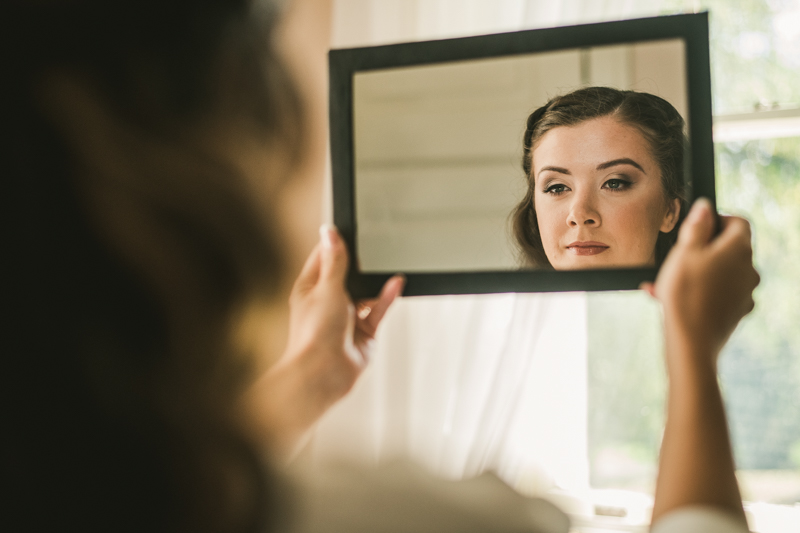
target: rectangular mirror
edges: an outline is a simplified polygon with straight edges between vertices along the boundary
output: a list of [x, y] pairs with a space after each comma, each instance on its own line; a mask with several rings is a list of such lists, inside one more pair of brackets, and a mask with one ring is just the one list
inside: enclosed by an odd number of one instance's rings
[[352, 254], [349, 288], [355, 297], [374, 296], [387, 276], [402, 271], [408, 278], [406, 294], [483, 293], [487, 292], [626, 289], [653, 278], [693, 197], [714, 197], [707, 21], [706, 13], [537, 30], [439, 41], [331, 51], [331, 136], [334, 188], [334, 218]]

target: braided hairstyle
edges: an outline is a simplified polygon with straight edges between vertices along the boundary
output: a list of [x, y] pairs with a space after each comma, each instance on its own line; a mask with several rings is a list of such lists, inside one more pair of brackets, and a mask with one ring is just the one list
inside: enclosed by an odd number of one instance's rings
[[676, 109], [664, 99], [653, 94], [603, 87], [586, 87], [552, 99], [529, 115], [523, 141], [523, 151], [522, 165], [528, 185], [525, 196], [511, 213], [513, 234], [525, 263], [531, 266], [553, 268], [545, 253], [539, 229], [534, 200], [535, 184], [532, 172], [533, 165], [532, 154], [536, 144], [548, 131], [561, 126], [571, 126], [596, 118], [612, 116], [621, 122], [637, 128], [642, 134], [649, 145], [653, 158], [660, 169], [665, 201], [680, 200], [681, 207], [678, 222], [670, 232], [659, 234], [656, 244], [656, 265], [660, 265], [675, 242], [680, 225], [688, 210], [687, 186], [685, 182], [683, 156], [686, 145], [685, 122]]

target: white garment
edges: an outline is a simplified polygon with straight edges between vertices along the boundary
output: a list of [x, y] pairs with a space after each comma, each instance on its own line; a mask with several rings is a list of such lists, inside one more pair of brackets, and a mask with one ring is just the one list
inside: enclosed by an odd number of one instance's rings
[[651, 533], [748, 533], [748, 529], [741, 521], [737, 520], [729, 513], [709, 507], [699, 506], [680, 508], [667, 514], [651, 527]]
[[[567, 533], [570, 524], [567, 516], [552, 504], [542, 499], [523, 497], [490, 473], [466, 480], [450, 481], [435, 477], [413, 463], [397, 462], [377, 468], [368, 469], [344, 465], [332, 465], [293, 472], [295, 480], [299, 485], [298, 498], [293, 506], [294, 518], [289, 525], [288, 533], [476, 533], [490, 531], [497, 533]], [[729, 513], [710, 507], [692, 506], [678, 509], [667, 514], [652, 527], [651, 533], [748, 533], [748, 528]]]
[[452, 481], [437, 478], [411, 463], [399, 462], [372, 469], [356, 468], [344, 465], [328, 466], [295, 473], [300, 486], [299, 497], [291, 507], [294, 512], [287, 533], [484, 533], [568, 533], [569, 521], [565, 514], [544, 499], [523, 497], [490, 473], [466, 480]]

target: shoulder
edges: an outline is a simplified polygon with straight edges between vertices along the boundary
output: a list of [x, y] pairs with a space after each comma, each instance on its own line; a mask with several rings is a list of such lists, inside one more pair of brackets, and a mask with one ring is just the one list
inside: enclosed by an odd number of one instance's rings
[[534, 533], [568, 533], [570, 521], [565, 514], [545, 500], [521, 496], [493, 474], [485, 474], [468, 480], [454, 481], [439, 479], [411, 463], [400, 462], [370, 469], [339, 465], [303, 472], [296, 481], [301, 491], [291, 533], [332, 533], [399, 532], [430, 533], [456, 532], [463, 533], [516, 533], [523, 531]]

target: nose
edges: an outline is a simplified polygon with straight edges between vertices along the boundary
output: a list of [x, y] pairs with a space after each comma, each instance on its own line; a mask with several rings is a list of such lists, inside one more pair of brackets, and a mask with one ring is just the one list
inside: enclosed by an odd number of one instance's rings
[[567, 219], [567, 223], [569, 227], [592, 226], [599, 226], [601, 222], [600, 214], [596, 208], [594, 200], [591, 195], [586, 194], [582, 195], [575, 195], [574, 200], [571, 205]]

